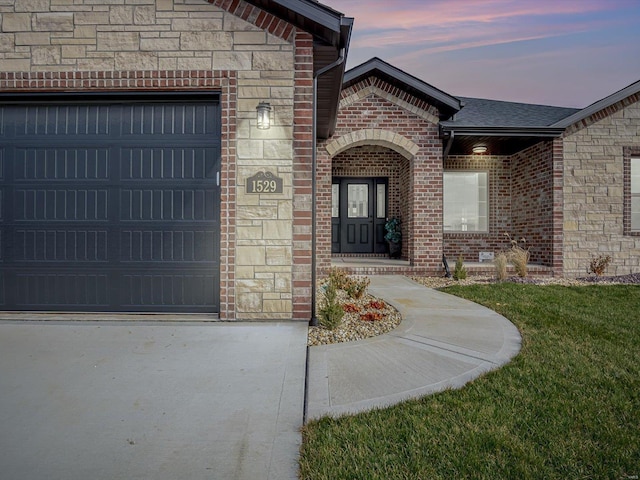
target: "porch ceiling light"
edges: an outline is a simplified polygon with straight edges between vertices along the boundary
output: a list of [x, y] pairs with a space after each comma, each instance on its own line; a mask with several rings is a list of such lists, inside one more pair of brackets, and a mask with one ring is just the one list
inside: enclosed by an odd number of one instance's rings
[[472, 148], [472, 152], [475, 154], [481, 154], [486, 153], [488, 149], [486, 145], [476, 145]]
[[267, 102], [261, 102], [256, 106], [257, 114], [257, 128], [263, 130], [270, 129], [270, 119], [271, 105]]

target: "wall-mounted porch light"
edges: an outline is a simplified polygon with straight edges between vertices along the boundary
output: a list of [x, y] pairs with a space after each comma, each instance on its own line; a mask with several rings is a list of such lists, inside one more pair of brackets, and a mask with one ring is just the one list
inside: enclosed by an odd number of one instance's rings
[[472, 148], [472, 152], [475, 154], [481, 154], [486, 153], [488, 149], [487, 146], [483, 145], [476, 145]]
[[257, 114], [257, 128], [263, 130], [270, 129], [270, 119], [271, 105], [267, 102], [261, 102], [256, 106]]

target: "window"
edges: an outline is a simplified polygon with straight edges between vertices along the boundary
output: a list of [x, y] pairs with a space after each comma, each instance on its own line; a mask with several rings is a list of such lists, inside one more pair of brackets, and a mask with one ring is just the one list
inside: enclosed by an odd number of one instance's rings
[[349, 184], [347, 193], [348, 199], [348, 218], [367, 218], [369, 215], [369, 184]]
[[444, 172], [444, 231], [453, 232], [488, 232], [488, 174], [484, 172]]
[[340, 199], [340, 184], [332, 184], [332, 217], [337, 219], [340, 215], [339, 213]]
[[386, 190], [386, 183], [378, 183], [376, 189], [377, 187], [377, 201], [376, 216], [378, 219], [382, 219], [386, 218], [386, 203], [387, 199]]
[[630, 192], [631, 214], [631, 232], [640, 232], [640, 157], [632, 157], [630, 161]]

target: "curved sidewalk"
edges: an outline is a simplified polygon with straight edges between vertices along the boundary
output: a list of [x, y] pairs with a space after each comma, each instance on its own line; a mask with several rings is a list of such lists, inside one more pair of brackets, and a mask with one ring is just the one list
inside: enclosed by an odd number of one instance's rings
[[371, 276], [370, 292], [391, 304], [401, 312], [403, 320], [399, 327], [385, 335], [355, 342], [309, 347], [308, 352], [306, 419], [311, 420], [327, 415], [336, 416], [392, 405], [408, 399], [422, 396], [451, 388], [459, 388], [484, 373], [504, 365], [520, 351], [521, 336], [514, 325], [496, 312], [472, 302], [425, 287], [402, 276]]

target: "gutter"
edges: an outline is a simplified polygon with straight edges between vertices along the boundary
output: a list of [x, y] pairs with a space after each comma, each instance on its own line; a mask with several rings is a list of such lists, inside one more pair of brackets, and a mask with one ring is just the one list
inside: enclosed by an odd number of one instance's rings
[[493, 136], [516, 137], [560, 137], [565, 130], [563, 127], [509, 127], [505, 126], [489, 127], [463, 126], [440, 124], [443, 132], [454, 134], [454, 132], [459, 136]]
[[317, 278], [316, 267], [317, 263], [316, 254], [316, 219], [317, 217], [315, 204], [317, 191], [317, 181], [316, 177], [317, 163], [317, 100], [318, 78], [333, 69], [343, 64], [346, 56], [346, 47], [341, 47], [338, 58], [332, 63], [315, 72], [313, 78], [313, 103], [312, 136], [312, 227], [311, 231], [312, 239], [312, 250], [311, 267], [312, 271], [311, 292], [311, 318], [309, 324], [311, 326], [317, 326], [318, 322], [316, 308], [316, 296]]

